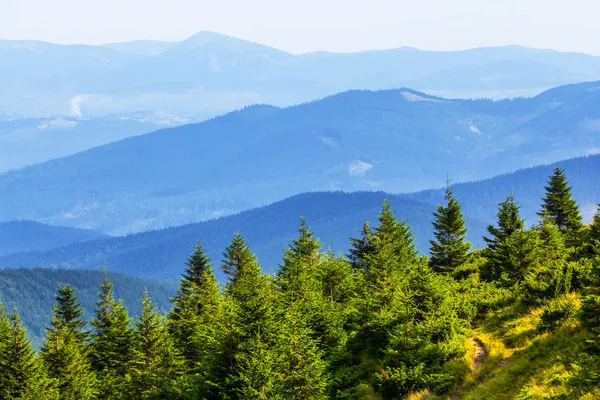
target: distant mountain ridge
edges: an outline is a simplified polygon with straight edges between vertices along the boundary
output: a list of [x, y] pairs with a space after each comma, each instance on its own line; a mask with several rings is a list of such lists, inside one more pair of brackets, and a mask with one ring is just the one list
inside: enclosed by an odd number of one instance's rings
[[95, 231], [65, 227], [50, 226], [31, 221], [15, 221], [11, 222], [0, 223], [0, 255], [4, 255], [26, 251], [34, 251], [47, 250], [75, 243], [107, 238], [107, 235]]
[[[121, 237], [96, 240], [44, 251], [22, 253], [0, 257], [0, 267], [27, 267], [46, 266], [64, 268], [84, 268], [99, 269], [105, 262], [115, 271], [142, 277], [176, 280], [184, 267], [183, 262], [197, 240], [201, 240], [215, 265], [219, 265], [223, 250], [229, 243], [234, 232], [243, 232], [265, 270], [275, 270], [281, 261], [283, 249], [295, 237], [301, 216], [305, 217], [325, 249], [346, 253], [349, 245], [349, 237], [356, 237], [364, 222], [369, 221], [374, 225], [383, 200], [387, 199], [392, 205], [399, 220], [407, 221], [415, 235], [416, 244], [421, 252], [427, 253], [432, 235], [432, 213], [437, 205], [443, 203], [443, 190], [430, 190], [416, 193], [399, 195], [380, 192], [332, 193], [307, 193], [298, 195], [270, 205], [215, 220]], [[483, 245], [482, 236], [486, 234], [486, 226], [496, 222], [497, 205], [511, 192], [521, 207], [521, 214], [529, 225], [536, 224], [545, 185], [554, 165], [565, 169], [575, 197], [584, 215], [585, 222], [590, 222], [600, 200], [600, 154], [522, 170], [482, 181], [453, 185], [453, 192], [462, 205], [467, 220], [468, 238], [476, 248]]]
[[[253, 251], [257, 254], [262, 267], [266, 270], [275, 271], [281, 260], [284, 248], [296, 236], [301, 217], [305, 217], [323, 246], [323, 250], [330, 248], [336, 252], [347, 252], [349, 237], [358, 235], [364, 222], [370, 221], [374, 224], [385, 198], [392, 204], [398, 219], [407, 221], [415, 234], [416, 243], [421, 251], [427, 252], [431, 228], [432, 205], [381, 192], [333, 193], [322, 192], [301, 194], [264, 207], [209, 221], [121, 237], [104, 239], [75, 244], [47, 251], [22, 253], [0, 257], [0, 267], [40, 267], [90, 269], [100, 269], [105, 263], [113, 271], [146, 278], [176, 280], [183, 271], [185, 261], [197, 240], [201, 240], [216, 267], [220, 264], [223, 251], [236, 231], [244, 234]], [[468, 237], [478, 245], [486, 223], [468, 218], [468, 224], [472, 230]], [[217, 267], [217, 276], [223, 277]]]
[[0, 175], [0, 221], [27, 219], [59, 225], [88, 227], [115, 235], [179, 225], [213, 218], [268, 204], [302, 192], [379, 190], [402, 193], [442, 186], [448, 173], [455, 182], [478, 180], [519, 169], [599, 152], [600, 145], [600, 82], [591, 82], [554, 89], [533, 98], [498, 101], [482, 100], [449, 100], [408, 89], [381, 91], [350, 91], [317, 101], [283, 109], [269, 106], [254, 106], [201, 123], [161, 130], [92, 149], [67, 157]]
[[454, 97], [476, 97], [529, 95], [553, 86], [600, 79], [600, 57], [577, 53], [566, 53], [512, 46], [455, 51], [423, 51], [408, 47], [346, 54], [323, 52], [293, 55], [281, 50], [212, 32], [201, 32], [177, 43], [144, 40], [95, 46], [79, 45], [61, 45], [32, 41], [0, 41], [0, 119], [40, 118], [48, 113], [53, 117], [75, 116], [70, 103], [79, 96], [84, 117], [149, 111], [176, 112], [180, 118], [193, 119], [199, 114], [212, 116], [255, 103], [265, 103], [286, 106], [312, 100], [351, 89], [379, 90], [405, 86], [440, 93]]

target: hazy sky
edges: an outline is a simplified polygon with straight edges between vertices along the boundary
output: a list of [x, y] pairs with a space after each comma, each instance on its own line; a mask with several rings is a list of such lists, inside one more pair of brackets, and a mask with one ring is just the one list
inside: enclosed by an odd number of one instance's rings
[[61, 43], [84, 43], [93, 44], [140, 39], [181, 40], [201, 30], [213, 31], [269, 45], [295, 53], [318, 50], [351, 51], [409, 46], [425, 49], [460, 49], [491, 45], [518, 44], [535, 47], [600, 54], [600, 0], [318, 0], [177, 0], [0, 0], [0, 39], [33, 39]]

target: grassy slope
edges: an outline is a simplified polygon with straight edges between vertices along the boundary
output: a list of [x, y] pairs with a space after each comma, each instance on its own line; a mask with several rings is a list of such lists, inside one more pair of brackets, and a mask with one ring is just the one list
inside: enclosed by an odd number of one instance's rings
[[[468, 372], [462, 385], [449, 395], [435, 396], [426, 391], [412, 394], [410, 400], [461, 400], [556, 399], [578, 399], [591, 400], [600, 398], [600, 389], [590, 392], [581, 392], [567, 382], [576, 372], [574, 364], [583, 350], [589, 333], [576, 318], [563, 322], [559, 328], [551, 332], [543, 332], [538, 329], [543, 307], [535, 307], [529, 308], [517, 305], [513, 305], [489, 313], [476, 326], [472, 333], [472, 337], [477, 338], [485, 345], [487, 356], [483, 364], [474, 371]], [[456, 360], [457, 364], [473, 363], [475, 349], [470, 340], [464, 359]], [[578, 307], [582, 304], [580, 293], [573, 293], [568, 295]]]

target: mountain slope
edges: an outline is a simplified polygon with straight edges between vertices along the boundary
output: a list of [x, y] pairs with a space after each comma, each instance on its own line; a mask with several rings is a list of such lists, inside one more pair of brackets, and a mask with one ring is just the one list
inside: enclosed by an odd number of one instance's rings
[[[47, 266], [65, 268], [84, 268], [97, 269], [106, 263], [112, 270], [138, 276], [172, 280], [177, 279], [183, 270], [185, 260], [192, 250], [196, 240], [201, 240], [215, 263], [220, 263], [222, 251], [229, 243], [234, 233], [239, 231], [244, 234], [265, 270], [275, 270], [280, 261], [283, 249], [294, 238], [302, 215], [306, 218], [325, 248], [331, 247], [337, 252], [347, 252], [350, 237], [357, 236], [365, 220], [374, 223], [385, 197], [390, 201], [399, 219], [407, 221], [412, 227], [418, 247], [425, 252], [428, 248], [428, 241], [431, 235], [431, 220], [434, 206], [379, 192], [337, 193], [310, 193], [299, 195], [265, 207], [206, 222], [127, 236], [83, 243], [42, 252], [23, 253], [0, 257], [0, 267], [16, 266], [24, 267]], [[484, 222], [468, 219], [468, 225], [472, 230], [469, 237], [478, 245], [481, 241], [480, 236], [485, 226]]]
[[[534, 167], [476, 182], [460, 183], [452, 186], [456, 196], [462, 203], [465, 214], [477, 219], [485, 221], [495, 221], [497, 210], [497, 205], [504, 200], [507, 194], [512, 193], [521, 206], [521, 215], [527, 219], [527, 223], [531, 224], [538, 220], [537, 213], [540, 209], [541, 200], [545, 194], [545, 187], [554, 167], [564, 169], [570, 184], [573, 188], [573, 194], [587, 223], [591, 222], [593, 216], [600, 201], [600, 155], [595, 155], [562, 161], [548, 165]], [[431, 204], [438, 204], [443, 201], [444, 192], [441, 188], [437, 190], [428, 190], [403, 196], [414, 200]]]
[[[43, 269], [2, 269], [0, 273], [0, 301], [8, 308], [16, 307], [27, 329], [28, 336], [32, 339], [35, 345], [39, 346], [51, 319], [54, 299], [58, 285], [70, 284], [74, 288], [85, 311], [84, 318], [88, 319], [92, 318], [100, 285], [104, 279], [102, 271], [59, 270]], [[177, 284], [173, 283], [152, 281], [109, 272], [109, 278], [113, 281], [116, 298], [122, 298], [131, 316], [138, 315], [144, 289], [148, 290], [149, 294], [162, 310], [170, 310], [169, 298], [176, 294]]]
[[162, 119], [137, 116], [132, 117], [87, 119], [73, 118], [52, 118], [0, 121], [0, 173], [13, 169], [22, 168], [26, 166], [70, 155], [94, 147], [152, 131], [173, 123], [167, 118]]
[[[434, 207], [443, 202], [443, 190], [429, 190], [412, 194], [394, 195], [380, 192], [334, 193], [305, 193], [265, 207], [210, 221], [132, 235], [87, 242], [41, 252], [28, 252], [0, 257], [0, 267], [29, 267], [44, 266], [97, 269], [106, 263], [114, 270], [138, 276], [168, 279], [176, 279], [183, 269], [183, 263], [197, 240], [201, 240], [216, 265], [220, 262], [223, 249], [228, 245], [234, 232], [238, 231], [246, 235], [249, 243], [258, 256], [265, 270], [274, 270], [280, 261], [282, 250], [296, 234], [300, 216], [305, 216], [325, 247], [331, 247], [337, 252], [346, 252], [349, 244], [348, 237], [356, 237], [365, 220], [374, 223], [384, 197], [390, 201], [399, 219], [408, 221], [415, 235], [416, 243], [422, 252], [427, 252], [432, 235], [431, 220]], [[453, 189], [467, 216], [469, 236], [475, 247], [481, 246], [486, 225], [495, 222], [498, 203], [504, 200], [508, 193], [514, 193], [516, 199], [521, 205], [521, 212], [529, 224], [536, 223], [544, 188], [553, 166], [540, 166], [481, 181], [454, 185]], [[600, 155], [559, 162], [555, 164], [565, 170], [586, 221], [590, 221], [600, 199]]]
[[[82, 96], [90, 116], [104, 116], [124, 112], [144, 112], [177, 113], [178, 118], [193, 119], [197, 115], [212, 116], [251, 104], [262, 103], [287, 106], [352, 89], [386, 89], [405, 86], [447, 94], [453, 97], [508, 97], [538, 93], [546, 87], [600, 79], [600, 57], [575, 53], [565, 53], [514, 46], [440, 52], [404, 48], [344, 54], [322, 52], [294, 55], [265, 46], [211, 32], [201, 32], [181, 42], [161, 42], [145, 40], [96, 46], [65, 46], [35, 41], [0, 41], [0, 89], [0, 119], [39, 118], [50, 112], [52, 117], [72, 116], [71, 101], [78, 96]], [[112, 109], [108, 104], [119, 105]]]
[[107, 236], [101, 233], [95, 231], [72, 228], [51, 226], [29, 221], [16, 221], [12, 222], [0, 223], [0, 255], [4, 255], [12, 253], [31, 251], [46, 250], [75, 243], [106, 238]]
[[0, 220], [32, 219], [58, 225], [91, 227], [111, 234], [124, 234], [200, 221], [271, 203], [302, 192], [332, 190], [384, 190], [388, 192], [407, 192], [442, 186], [448, 173], [457, 182], [481, 179], [527, 167], [597, 152], [600, 147], [597, 124], [600, 119], [600, 83], [592, 82], [558, 89], [534, 98], [495, 102], [487, 100], [447, 100], [407, 89], [375, 92], [363, 91], [347, 92], [318, 101], [284, 109], [265, 106], [250, 107], [206, 122], [159, 131], [96, 148], [68, 157], [0, 175]]

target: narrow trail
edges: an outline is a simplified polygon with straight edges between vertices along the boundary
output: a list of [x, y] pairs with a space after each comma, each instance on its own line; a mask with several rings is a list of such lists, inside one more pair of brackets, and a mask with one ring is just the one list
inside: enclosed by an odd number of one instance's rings
[[[475, 352], [472, 364], [471, 371], [469, 375], [473, 375], [481, 366], [487, 358], [488, 354], [487, 350], [485, 346], [481, 340], [477, 338], [470, 338], [471, 343], [475, 346]], [[450, 395], [449, 400], [457, 400], [461, 399], [462, 395], [462, 391], [464, 384], [464, 380], [455, 391]]]

